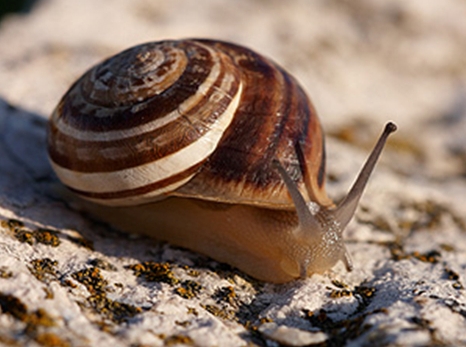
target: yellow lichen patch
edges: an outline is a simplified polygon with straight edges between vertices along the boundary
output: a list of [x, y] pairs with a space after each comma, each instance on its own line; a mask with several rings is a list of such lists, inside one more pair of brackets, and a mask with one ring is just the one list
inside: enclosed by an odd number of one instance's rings
[[175, 321], [174, 323], [179, 326], [186, 327], [190, 326], [192, 323], [189, 321]]
[[[329, 338], [324, 345], [335, 346], [341, 346], [346, 345], [348, 341], [353, 340], [367, 331], [371, 327], [365, 323], [367, 317], [374, 314], [387, 314], [387, 310], [383, 308], [353, 316], [349, 319], [344, 319], [339, 321], [335, 321], [328, 316], [326, 311], [322, 309], [316, 312], [308, 310], [303, 310], [304, 318], [310, 322], [313, 328], [317, 328], [326, 333]], [[370, 296], [374, 293], [370, 287], [361, 287], [363, 292], [369, 291], [368, 292]]]
[[455, 247], [452, 245], [445, 243], [443, 243], [439, 245], [441, 249], [447, 252], [451, 252], [455, 251]]
[[171, 270], [170, 264], [166, 263], [162, 263], [147, 261], [146, 262], [130, 265], [125, 268], [131, 269], [136, 276], [144, 278], [147, 282], [163, 282], [172, 285], [179, 283], [179, 280], [176, 278]]
[[198, 283], [194, 281], [188, 280], [182, 282], [180, 287], [179, 287], [175, 289], [175, 293], [186, 299], [191, 299], [195, 297], [199, 294], [202, 289], [202, 286]]
[[335, 280], [331, 282], [340, 289], [326, 288], [330, 290], [328, 296], [333, 299], [356, 296], [362, 299], [361, 305], [367, 305], [373, 296], [375, 292], [375, 287], [360, 286], [356, 286], [352, 290], [345, 284], [341, 282]]
[[376, 288], [372, 287], [364, 286], [356, 286], [353, 292], [353, 295], [357, 295], [356, 294], [360, 295], [365, 303], [368, 303], [369, 300], [372, 299], [376, 291]]
[[59, 232], [54, 230], [42, 228], [39, 228], [33, 232], [34, 237], [36, 241], [36, 242], [54, 247], [56, 247], [60, 244], [60, 240], [58, 237]]
[[188, 307], [187, 310], [188, 312], [186, 313], [191, 314], [195, 316], [198, 316], [198, 312], [195, 308], [191, 307]]
[[11, 278], [13, 275], [14, 274], [5, 267], [0, 267], [0, 278], [7, 279], [7, 278]]
[[120, 323], [142, 312], [142, 308], [124, 303], [108, 298], [105, 289], [108, 283], [103, 277], [97, 267], [93, 267], [91, 268], [82, 270], [72, 274], [73, 278], [84, 285], [91, 294], [87, 299], [88, 302], [94, 311], [106, 318], [107, 318], [116, 323]]
[[72, 276], [74, 279], [86, 286], [87, 290], [92, 294], [99, 293], [103, 292], [104, 288], [109, 284], [102, 276], [99, 269], [95, 267], [91, 267], [93, 268], [86, 269], [73, 273]]
[[335, 287], [336, 285], [336, 287], [341, 289], [348, 288], [348, 285], [345, 283], [339, 280], [335, 279], [334, 278], [331, 282]]
[[460, 276], [458, 273], [451, 269], [445, 266], [444, 268], [444, 272], [448, 280], [454, 281], [453, 282], [452, 287], [457, 290], [463, 289], [464, 287], [460, 280]]
[[142, 312], [142, 309], [139, 307], [124, 303], [119, 302], [111, 299], [107, 297], [105, 293], [99, 293], [91, 296], [87, 299], [90, 304], [95, 311], [116, 323], [124, 322], [138, 314]]
[[32, 312], [29, 312], [27, 306], [18, 298], [14, 296], [9, 294], [5, 294], [0, 292], [0, 306], [1, 310], [4, 314], [8, 314], [17, 319], [27, 324], [29, 330], [35, 330], [39, 326], [50, 327], [55, 325], [54, 320], [50, 317], [46, 311], [40, 308]]
[[1, 221], [0, 225], [4, 228], [10, 231], [18, 241], [32, 245], [36, 242], [54, 247], [56, 247], [60, 244], [60, 240], [58, 237], [59, 231], [43, 228], [39, 228], [35, 230], [30, 230], [23, 225], [25, 224], [20, 221], [11, 219]]
[[14, 235], [16, 239], [20, 242], [25, 243], [32, 245], [34, 244], [34, 237], [33, 232], [29, 231], [29, 230], [21, 228], [19, 228], [14, 231]]
[[198, 270], [195, 270], [186, 265], [184, 265], [183, 268], [189, 276], [195, 277], [199, 277], [200, 273]]
[[46, 287], [43, 288], [45, 295], [45, 299], [53, 299], [54, 297], [54, 293], [50, 288]]
[[18, 341], [18, 339], [17, 338], [8, 336], [0, 335], [0, 345], [3, 346], [18, 347], [23, 345]]
[[222, 319], [233, 320], [235, 319], [235, 311], [222, 308], [221, 308], [215, 305], [205, 305], [201, 304], [201, 308], [202, 307], [207, 311], [213, 315], [217, 317]]
[[448, 268], [446, 268], [444, 269], [447, 276], [449, 280], [455, 280], [455, 281], [459, 279], [459, 274], [452, 270]]
[[334, 299], [337, 298], [347, 297], [352, 296], [352, 292], [349, 290], [346, 289], [342, 290], [332, 290], [329, 295], [329, 297]]
[[29, 269], [32, 274], [41, 282], [48, 283], [52, 279], [56, 279], [57, 275], [55, 267], [58, 265], [58, 262], [50, 259], [51, 258], [44, 258], [42, 259], [37, 259], [31, 260]]
[[427, 262], [435, 264], [436, 263], [438, 263], [439, 259], [441, 256], [441, 255], [438, 251], [434, 250], [424, 253], [422, 253], [415, 251], [411, 253], [412, 257], [413, 257], [423, 262]]
[[89, 261], [89, 264], [95, 267], [99, 268], [103, 270], [110, 271], [115, 271], [117, 270], [116, 266], [115, 266], [106, 260], [98, 258], [96, 258]]
[[11, 231], [15, 231], [17, 229], [24, 227], [24, 223], [18, 220], [13, 219], [9, 219], [7, 220], [3, 220], [0, 222], [0, 226]]
[[6, 313], [21, 321], [25, 321], [27, 314], [27, 307], [21, 300], [17, 298], [12, 295], [0, 293], [0, 305], [2, 313]]
[[69, 279], [64, 279], [62, 282], [62, 284], [67, 286], [71, 288], [77, 288], [77, 284], [71, 280]]
[[238, 298], [235, 291], [233, 286], [226, 286], [218, 289], [214, 294], [213, 298], [218, 300], [219, 301], [227, 302], [229, 304], [234, 307], [238, 307], [238, 301], [237, 303]]
[[50, 317], [46, 311], [40, 308], [28, 315], [27, 322], [29, 324], [40, 326], [45, 326], [50, 327], [55, 325], [55, 324], [54, 320]]
[[422, 253], [417, 251], [414, 251], [410, 253], [405, 252], [402, 245], [399, 243], [396, 242], [392, 243], [387, 243], [393, 260], [398, 261], [405, 259], [409, 259], [414, 258], [420, 261], [434, 264], [438, 263], [441, 257], [441, 253], [436, 250], [431, 250], [427, 252]]
[[164, 339], [164, 342], [166, 346], [181, 345], [194, 345], [194, 342], [190, 337], [182, 335], [173, 335]]
[[274, 322], [273, 321], [273, 319], [266, 317], [262, 317], [264, 318], [260, 318], [260, 320], [259, 320], [261, 324], [268, 323]]
[[39, 345], [46, 347], [68, 347], [72, 345], [67, 341], [52, 333], [42, 333], [37, 335], [34, 339]]

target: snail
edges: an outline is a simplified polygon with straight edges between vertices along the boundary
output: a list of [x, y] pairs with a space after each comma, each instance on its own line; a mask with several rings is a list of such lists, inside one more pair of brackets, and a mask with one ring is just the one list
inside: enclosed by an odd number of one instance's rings
[[397, 129], [394, 123], [388, 123], [353, 186], [341, 203], [335, 205], [325, 192], [325, 160], [324, 137], [315, 109], [296, 79], [275, 63], [247, 48], [227, 42], [202, 39], [154, 41], [130, 48], [93, 67], [74, 83], [60, 101], [50, 118], [47, 143], [50, 162], [59, 179], [73, 192], [84, 199], [86, 208], [100, 218], [126, 231], [143, 233], [179, 246], [193, 250], [234, 266], [259, 280], [281, 283], [327, 271], [341, 260], [350, 271], [352, 264], [341, 234], [353, 215], [365, 186], [389, 135]]

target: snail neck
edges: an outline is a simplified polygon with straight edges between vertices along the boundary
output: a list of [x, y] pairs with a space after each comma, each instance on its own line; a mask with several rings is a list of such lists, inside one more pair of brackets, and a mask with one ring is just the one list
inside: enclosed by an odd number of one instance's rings
[[288, 189], [294, 203], [299, 222], [297, 227], [293, 231], [292, 236], [296, 243], [296, 247], [300, 249], [299, 254], [299, 267], [300, 277], [304, 278], [313, 273], [322, 273], [334, 266], [339, 260], [343, 260], [348, 270], [352, 269], [350, 257], [344, 245], [342, 238], [343, 229], [340, 222], [335, 217], [333, 211], [321, 206], [314, 202], [307, 202], [290, 176], [278, 161], [275, 164], [277, 170], [282, 177]]
[[348, 272], [353, 269], [352, 261], [349, 253], [344, 243], [343, 234], [345, 227], [336, 217], [333, 210], [319, 206], [315, 203], [309, 202], [308, 209], [313, 216], [316, 222], [315, 229], [304, 228], [300, 225], [296, 232], [301, 237], [305, 239], [305, 244], [310, 248], [309, 260], [307, 266], [302, 266], [301, 271], [301, 277], [307, 276], [309, 273], [322, 272], [334, 266], [338, 261], [342, 260]]

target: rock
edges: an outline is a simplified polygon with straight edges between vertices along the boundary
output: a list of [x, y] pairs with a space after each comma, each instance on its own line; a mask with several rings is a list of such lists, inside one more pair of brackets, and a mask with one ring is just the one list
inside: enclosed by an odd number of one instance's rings
[[291, 327], [283, 326], [285, 325], [279, 326], [274, 323], [265, 323], [259, 327], [259, 331], [267, 337], [284, 345], [289, 346], [305, 346], [315, 344], [319, 344], [324, 343], [327, 339], [327, 334], [320, 332], [316, 332], [306, 331]]
[[[309, 2], [302, 0], [284, 2], [236, 1], [234, 5], [227, 0], [196, 2], [177, 0], [166, 2], [117, 0], [110, 2], [49, 0], [38, 2], [29, 14], [6, 16], [0, 26], [0, 203], [0, 345], [179, 346], [260, 346], [325, 344], [346, 346], [389, 345], [466, 345], [466, 186], [465, 182], [466, 124], [465, 90], [466, 82], [466, 52], [465, 3], [458, 1], [427, 2], [422, 0], [382, 2], [373, 0]], [[384, 123], [392, 119], [401, 129], [389, 139], [389, 144], [345, 236], [356, 269], [347, 273], [341, 263], [326, 274], [282, 285], [265, 284], [201, 255], [139, 236], [125, 234], [87, 216], [78, 206], [57, 194], [58, 182], [47, 161], [45, 137], [47, 119], [63, 93], [86, 69], [106, 57], [135, 44], [159, 39], [214, 36], [246, 45], [276, 60], [300, 80], [315, 104], [327, 135], [328, 192], [336, 201], [345, 194]]]

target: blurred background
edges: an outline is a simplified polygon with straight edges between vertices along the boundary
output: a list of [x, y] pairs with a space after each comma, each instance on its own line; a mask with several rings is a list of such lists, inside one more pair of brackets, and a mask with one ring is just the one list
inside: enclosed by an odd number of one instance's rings
[[0, 1], [0, 20], [6, 15], [10, 14], [19, 13], [28, 13], [32, 8], [36, 1], [37, 0], [21, 0], [9, 1], [4, 0]]
[[92, 65], [128, 47], [144, 42], [171, 38], [204, 37], [233, 41], [247, 46], [274, 59], [298, 78], [314, 102], [328, 137], [349, 142], [367, 151], [385, 122], [393, 119], [401, 129], [391, 142], [391, 149], [383, 160], [403, 177], [427, 179], [448, 184], [462, 182], [466, 174], [466, 20], [466, 0], [419, 0], [403, 1], [361, 0], [271, 1], [255, 0], [207, 0], [200, 2], [185, 0], [160, 1], [148, 0], [79, 1], [29, 0], [25, 1], [2, 1], [0, 17], [0, 98], [11, 104], [47, 117], [70, 84]]
[[[465, 345], [466, 211], [466, 0], [200, 0], [44, 0], [28, 1], [0, 0], [0, 223], [0, 262], [1, 292], [14, 294], [9, 303], [26, 302], [35, 321], [49, 311], [59, 324], [43, 331], [56, 332], [71, 345], [87, 345], [81, 341], [98, 341], [95, 345], [127, 346], [161, 345], [177, 331], [201, 342], [207, 334], [219, 346], [249, 345], [259, 336], [254, 324], [269, 322], [306, 329], [319, 323], [329, 335], [328, 345], [342, 345], [342, 341], [361, 333], [358, 345], [410, 345], [410, 336], [419, 336], [412, 345]], [[275, 60], [299, 80], [314, 103], [326, 134], [328, 191], [336, 201], [348, 188], [386, 121], [393, 120], [400, 128], [391, 138], [352, 223], [345, 232], [345, 239], [356, 268], [352, 273], [337, 271], [329, 276], [294, 287], [253, 286], [241, 276], [225, 274], [221, 265], [180, 249], [113, 231], [83, 214], [65, 199], [57, 199], [52, 188], [56, 182], [46, 157], [46, 120], [70, 85], [94, 64], [127, 48], [144, 42], [191, 37], [215, 38], [240, 43]], [[102, 285], [109, 279], [109, 304], [121, 311], [120, 303], [142, 307], [144, 312], [128, 322], [109, 323], [106, 313], [84, 310], [96, 293], [79, 285], [75, 276], [102, 259], [119, 270], [103, 267], [104, 277], [91, 279]], [[172, 263], [176, 275], [203, 288], [199, 296], [186, 301], [171, 285], [138, 281], [125, 266], [146, 260]], [[0, 343], [38, 340], [21, 304], [13, 312], [26, 328], [19, 327], [19, 320], [4, 315], [0, 329]], [[9, 218], [23, 220], [31, 230], [50, 226], [63, 242], [57, 248], [26, 239], [25, 234], [15, 234], [18, 223]], [[236, 312], [241, 322], [225, 320], [204, 306], [220, 307], [218, 289], [232, 288], [220, 296], [227, 299], [219, 312]], [[43, 259], [46, 278], [51, 275], [50, 285], [42, 283], [33, 261]], [[265, 340], [257, 345], [278, 345]], [[338, 298], [334, 293], [351, 293]], [[46, 311], [32, 311], [42, 306]]]

